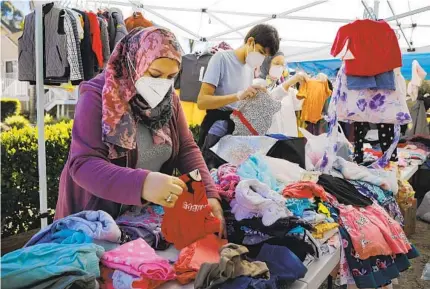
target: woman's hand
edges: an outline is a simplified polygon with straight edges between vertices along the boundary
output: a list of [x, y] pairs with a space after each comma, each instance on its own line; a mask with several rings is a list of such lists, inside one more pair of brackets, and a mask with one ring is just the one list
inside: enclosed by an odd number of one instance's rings
[[243, 91], [239, 91], [237, 94], [237, 98], [239, 101], [255, 97], [256, 95], [259, 91], [266, 92], [267, 90], [265, 87], [257, 84], [256, 85], [252, 85], [247, 88], [247, 89]]
[[179, 178], [156, 172], [150, 172], [147, 176], [144, 183], [142, 191], [142, 198], [147, 201], [156, 204], [169, 208], [173, 208], [178, 198], [186, 188], [186, 184], [181, 180]]
[[289, 88], [297, 83], [301, 83], [305, 82], [309, 80], [309, 76], [307, 74], [303, 73], [298, 73], [286, 81], [282, 84], [285, 90], [288, 90]]
[[209, 198], [208, 201], [210, 208], [211, 206], [212, 213], [216, 218], [220, 220], [220, 225], [219, 238], [227, 238], [226, 226], [222, 208], [219, 200], [215, 198]]

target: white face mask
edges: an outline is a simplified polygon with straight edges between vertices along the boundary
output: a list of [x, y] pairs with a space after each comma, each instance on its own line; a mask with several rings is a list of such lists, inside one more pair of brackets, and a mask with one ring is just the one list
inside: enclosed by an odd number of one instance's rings
[[272, 65], [269, 71], [269, 74], [271, 78], [275, 79], [279, 79], [281, 77], [284, 70], [284, 67], [281, 65]]
[[173, 79], [155, 78], [151, 77], [143, 76], [136, 81], [135, 86], [136, 90], [146, 101], [151, 108], [157, 107], [160, 102], [164, 99], [169, 90], [173, 85]]
[[254, 47], [254, 51], [248, 52], [248, 54], [246, 58], [246, 62], [250, 67], [254, 69], [261, 66], [264, 61], [265, 57], [265, 56], [260, 53], [255, 51], [255, 44]]
[[[143, 76], [134, 83], [137, 93], [141, 95], [145, 100], [151, 108], [157, 107], [160, 102], [164, 99], [169, 90], [169, 89], [173, 87], [173, 79], [157, 78], [150, 77], [146, 76]], [[134, 69], [135, 73], [137, 73], [128, 55], [127, 55], [130, 66]]]

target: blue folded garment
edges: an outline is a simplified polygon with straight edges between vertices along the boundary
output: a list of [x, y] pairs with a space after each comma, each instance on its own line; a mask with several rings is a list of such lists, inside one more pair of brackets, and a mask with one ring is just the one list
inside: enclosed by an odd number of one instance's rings
[[299, 258], [293, 253], [287, 247], [274, 245], [264, 244], [257, 257], [256, 260], [261, 261], [266, 263], [268, 267], [270, 272], [271, 278], [275, 278], [279, 282], [292, 282], [299, 279], [304, 277], [307, 272], [307, 269]]
[[77, 231], [81, 232], [95, 240], [108, 241], [108, 242], [119, 243], [121, 238], [121, 232], [117, 224], [109, 214], [100, 210], [98, 211], [83, 211], [55, 221], [50, 225], [33, 236], [29, 242], [25, 246], [30, 246], [43, 243], [49, 243], [53, 241], [53, 235], [60, 231], [65, 230]]
[[396, 89], [395, 82], [394, 71], [389, 71], [373, 76], [355, 76], [347, 75], [347, 88], [351, 90], [373, 89], [394, 90]]
[[285, 285], [290, 284], [299, 279], [304, 277], [307, 271], [307, 269], [298, 257], [285, 246], [280, 246], [264, 244], [255, 260], [266, 263], [270, 273], [270, 280], [246, 277], [241, 277], [231, 280], [229, 280], [220, 286], [221, 289], [275, 289], [280, 287], [277, 285]]
[[93, 242], [92, 238], [81, 232], [66, 229], [57, 232], [52, 235], [52, 241], [53, 243], [62, 244], [78, 244], [91, 243]]
[[103, 248], [94, 244], [66, 244], [46, 243], [20, 249], [5, 255], [1, 259], [1, 276], [3, 289], [34, 288], [68, 288], [76, 282], [89, 285], [82, 288], [94, 288], [95, 284], [95, 279], [100, 276], [99, 262], [100, 258], [104, 252]]

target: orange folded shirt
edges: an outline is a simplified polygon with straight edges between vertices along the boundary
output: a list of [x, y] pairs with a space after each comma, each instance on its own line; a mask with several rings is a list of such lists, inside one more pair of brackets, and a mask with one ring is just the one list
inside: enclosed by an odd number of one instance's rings
[[219, 251], [221, 247], [227, 244], [227, 240], [223, 240], [212, 234], [211, 234], [181, 250], [177, 261], [174, 266], [175, 272], [177, 276], [177, 280], [179, 283], [184, 285], [192, 282], [196, 277], [199, 270], [203, 263], [218, 263], [220, 259]]

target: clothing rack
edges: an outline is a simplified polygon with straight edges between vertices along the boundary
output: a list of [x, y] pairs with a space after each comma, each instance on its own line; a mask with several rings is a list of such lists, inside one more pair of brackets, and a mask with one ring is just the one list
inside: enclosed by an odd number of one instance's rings
[[[46, 227], [48, 224], [47, 188], [46, 157], [45, 137], [44, 128], [45, 82], [46, 57], [45, 56], [46, 50], [45, 39], [47, 39], [45, 34], [44, 11], [44, 6], [52, 3], [52, 7], [61, 8], [59, 9], [69, 8], [71, 4], [70, 0], [58, 2], [44, 1], [34, 1], [34, 29], [35, 44], [32, 48], [34, 51], [34, 56], [35, 67], [32, 67], [33, 72], [32, 80], [23, 80], [26, 81], [34, 81], [37, 103], [37, 127], [39, 132], [38, 139], [38, 161], [39, 183], [39, 196], [40, 208], [39, 210], [42, 228]], [[82, 7], [85, 2], [77, 0], [76, 3], [76, 7]], [[27, 48], [24, 40], [21, 44], [23, 48]], [[82, 51], [76, 50], [80, 56], [81, 52]], [[23, 39], [28, 36], [22, 35]], [[79, 48], [78, 44], [76, 47]]]
[[35, 9], [35, 36], [36, 80], [36, 86], [35, 84], [37, 103], [37, 125], [39, 134], [38, 137], [38, 160], [39, 184], [40, 214], [45, 217], [41, 218], [41, 229], [47, 227], [48, 221], [46, 216], [47, 212], [47, 185], [46, 162], [45, 134], [44, 125], [44, 102], [45, 104], [44, 95], [44, 60], [43, 17], [43, 1], [34, 1]]

